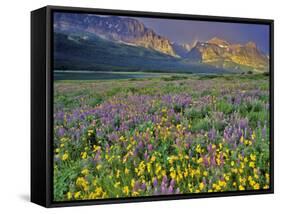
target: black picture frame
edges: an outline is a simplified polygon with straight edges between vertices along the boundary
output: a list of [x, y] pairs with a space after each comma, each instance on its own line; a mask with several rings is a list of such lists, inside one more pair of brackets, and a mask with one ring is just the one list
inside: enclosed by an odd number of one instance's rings
[[[274, 21], [267, 19], [255, 19], [231, 17], [208, 16], [164, 13], [116, 10], [98, 9], [71, 7], [51, 6], [47, 6], [31, 12], [31, 201], [45, 207], [60, 207], [65, 206], [88, 205], [136, 202], [183, 199], [234, 196], [274, 193], [274, 97]], [[244, 23], [255, 24], [264, 24], [270, 26], [270, 124], [270, 188], [266, 190], [257, 190], [233, 192], [225, 192], [188, 194], [142, 197], [136, 197], [112, 199], [85, 200], [65, 202], [54, 202], [52, 198], [53, 188], [53, 152], [52, 139], [53, 133], [52, 129], [53, 101], [53, 64], [52, 60], [53, 54], [52, 21], [52, 17], [53, 12], [96, 13], [94, 14], [108, 15], [127, 16], [189, 20], [194, 20], [218, 22]]]

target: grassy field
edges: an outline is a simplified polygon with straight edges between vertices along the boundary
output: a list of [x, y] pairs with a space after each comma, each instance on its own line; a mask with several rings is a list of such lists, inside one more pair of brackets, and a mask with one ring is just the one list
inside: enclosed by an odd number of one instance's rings
[[76, 81], [54, 81], [54, 200], [59, 201], [160, 195], [167, 194], [186, 194], [206, 192], [238, 191], [268, 189], [270, 184], [269, 171], [269, 77], [261, 74], [253, 75], [215, 75], [205, 76], [187, 75], [183, 76], [173, 75], [162, 77], [135, 79]]

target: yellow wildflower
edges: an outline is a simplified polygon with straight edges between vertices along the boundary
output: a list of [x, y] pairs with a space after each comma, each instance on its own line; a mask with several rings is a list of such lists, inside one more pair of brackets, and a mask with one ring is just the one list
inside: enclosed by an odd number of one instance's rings
[[255, 186], [256, 182], [254, 180], [250, 180], [249, 182], [251, 186]]
[[82, 152], [81, 155], [82, 159], [86, 159], [87, 157], [87, 153], [86, 152]]
[[253, 141], [256, 137], [256, 135], [254, 131], [253, 134], [252, 133], [251, 137]]
[[181, 124], [177, 124], [176, 128], [179, 129], [181, 129], [182, 125]]
[[239, 190], [243, 191], [244, 190], [245, 190], [244, 186], [240, 185], [239, 186]]
[[118, 188], [120, 186], [120, 182], [116, 182], [114, 185], [115, 188]]
[[170, 177], [173, 179], [177, 178], [176, 177], [176, 171], [171, 171], [170, 173]]
[[75, 193], [74, 196], [75, 199], [79, 199], [81, 195], [81, 192], [79, 191]]
[[119, 178], [120, 176], [120, 170], [117, 170], [116, 174], [116, 178]]
[[219, 180], [219, 186], [224, 187], [226, 187], [226, 182], [221, 180]]
[[250, 158], [252, 161], [256, 161], [256, 155], [252, 154], [250, 154]]
[[153, 154], [150, 160], [152, 164], [156, 159], [156, 158]]
[[129, 194], [129, 187], [127, 186], [126, 185], [123, 189], [123, 193], [128, 196]]
[[125, 173], [126, 175], [130, 173], [129, 172], [128, 168], [125, 168]]
[[199, 189], [202, 191], [204, 187], [204, 183], [202, 181], [199, 185]]
[[89, 129], [88, 132], [88, 136], [90, 137], [94, 132], [94, 130]]
[[257, 183], [252, 187], [256, 190], [260, 189], [260, 185]]
[[96, 145], [93, 146], [93, 151], [95, 152], [101, 149], [101, 147]]
[[118, 139], [121, 141], [125, 141], [125, 137], [123, 136], [122, 136]]
[[131, 181], [131, 187], [134, 188], [135, 184], [135, 180], [133, 178]]
[[266, 180], [268, 183], [269, 181], [269, 179], [270, 177], [268, 173], [265, 174]]
[[250, 163], [249, 161], [249, 165], [251, 168], [255, 168], [255, 162], [251, 161]]
[[241, 136], [240, 141], [242, 144], [244, 142], [244, 138], [245, 137]]
[[72, 193], [71, 192], [67, 192], [67, 199], [70, 200], [72, 199]]
[[83, 177], [78, 177], [76, 181], [76, 185], [79, 187], [82, 187], [84, 191], [88, 191], [89, 189], [89, 184], [87, 180]]
[[64, 153], [62, 157], [63, 162], [64, 161], [67, 160], [69, 156], [68, 153]]
[[230, 180], [228, 179], [230, 179], [228, 175], [225, 175], [225, 180], [228, 181]]
[[99, 163], [96, 167], [97, 170], [100, 170], [102, 167]]
[[80, 172], [84, 175], [88, 175], [89, 174], [89, 170], [86, 168], [84, 169]]
[[196, 147], [196, 149], [195, 149], [197, 153], [201, 153], [201, 147], [199, 143]]
[[132, 196], [138, 196], [139, 194], [139, 192], [135, 191], [132, 193]]
[[197, 161], [198, 164], [201, 164], [203, 162], [203, 158], [201, 156]]
[[220, 185], [214, 184], [212, 185], [214, 190], [216, 191], [220, 191], [221, 189]]

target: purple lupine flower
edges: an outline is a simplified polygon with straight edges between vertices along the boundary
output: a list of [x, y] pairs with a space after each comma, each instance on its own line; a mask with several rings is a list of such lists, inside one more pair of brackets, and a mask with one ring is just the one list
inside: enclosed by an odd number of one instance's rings
[[216, 166], [216, 163], [215, 156], [212, 156], [210, 160], [210, 165], [212, 166]]
[[175, 180], [173, 178], [170, 182], [170, 186], [173, 187], [175, 186]]
[[144, 154], [144, 159], [147, 161], [149, 157], [148, 158], [148, 154], [146, 150]]
[[153, 145], [152, 144], [148, 144], [147, 147], [149, 151], [152, 151], [153, 149]]
[[214, 141], [216, 137], [216, 131], [214, 128], [210, 130], [207, 135], [208, 135], [208, 137], [210, 141]]
[[166, 175], [164, 175], [162, 181], [163, 182], [166, 184], [168, 179]]
[[153, 186], [156, 187], [158, 186], [158, 183], [157, 178], [154, 178], [153, 182]]
[[169, 186], [167, 193], [168, 194], [173, 194], [174, 190], [173, 186]]
[[248, 125], [248, 120], [246, 119], [241, 119], [239, 122], [239, 126], [241, 129], [245, 129]]
[[203, 163], [206, 167], [209, 166], [209, 163], [207, 155], [206, 154], [203, 158]]
[[212, 151], [212, 144], [209, 144], [207, 147], [207, 150], [210, 154]]
[[142, 149], [143, 147], [143, 142], [141, 141], [139, 141], [138, 146], [139, 149]]
[[166, 192], [166, 187], [165, 186], [161, 186], [161, 194], [166, 194], [167, 190]]
[[65, 132], [65, 129], [61, 127], [58, 129], [58, 136], [60, 137], [64, 136]]
[[135, 158], [138, 154], [139, 149], [137, 148], [135, 148], [133, 154], [133, 155]]
[[146, 189], [146, 184], [144, 183], [142, 183], [141, 188], [144, 192]]

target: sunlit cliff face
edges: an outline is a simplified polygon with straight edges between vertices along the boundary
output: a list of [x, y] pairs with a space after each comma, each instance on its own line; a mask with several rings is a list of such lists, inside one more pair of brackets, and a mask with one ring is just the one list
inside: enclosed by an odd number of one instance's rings
[[228, 66], [228, 63], [235, 63], [237, 64], [251, 67], [257, 70], [265, 70], [268, 65], [268, 61], [267, 57], [260, 52], [257, 47], [255, 43], [249, 41], [246, 45], [236, 44], [231, 44], [221, 39], [217, 38], [214, 38], [206, 42], [198, 42], [193, 51], [198, 51], [200, 54], [202, 63], [207, 63], [219, 66], [226, 67]]

